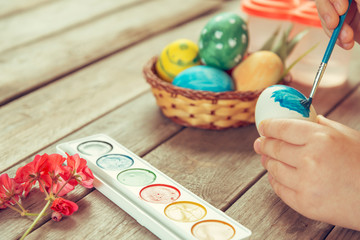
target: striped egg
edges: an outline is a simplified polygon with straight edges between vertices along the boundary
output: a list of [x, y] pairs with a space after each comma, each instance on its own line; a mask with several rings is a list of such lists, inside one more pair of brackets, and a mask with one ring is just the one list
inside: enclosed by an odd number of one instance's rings
[[190, 67], [195, 66], [200, 64], [198, 47], [195, 43], [190, 40], [186, 39], [179, 39], [169, 44], [164, 48], [159, 57], [156, 63], [156, 70], [161, 79], [165, 80], [171, 83], [175, 77], [181, 72], [186, 69]]

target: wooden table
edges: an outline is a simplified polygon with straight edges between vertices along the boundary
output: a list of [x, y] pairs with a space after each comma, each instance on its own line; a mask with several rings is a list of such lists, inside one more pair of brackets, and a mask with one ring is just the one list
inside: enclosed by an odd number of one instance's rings
[[[31, 161], [35, 154], [56, 153], [55, 147], [60, 143], [99, 133], [107, 134], [197, 195], [235, 219], [253, 232], [252, 239], [360, 239], [360, 233], [305, 218], [286, 206], [273, 192], [267, 180], [266, 171], [261, 167], [259, 156], [253, 152], [253, 142], [258, 136], [255, 126], [219, 131], [203, 130], [183, 127], [172, 122], [162, 115], [142, 74], [142, 67], [151, 57], [158, 54], [167, 43], [179, 38], [187, 38], [196, 41], [203, 26], [215, 14], [226, 11], [240, 11], [240, 1], [202, 0], [128, 0], [114, 1], [92, 0], [14, 0], [0, 2], [0, 173], [8, 173], [12, 178], [18, 168]], [[50, 215], [44, 217], [27, 239], [157, 239], [153, 234], [95, 189], [77, 188], [67, 197], [79, 204], [79, 211], [57, 223], [50, 220]], [[319, 89], [314, 104], [319, 113], [356, 129], [360, 130], [360, 90], [359, 51], [355, 48], [348, 81], [341, 86]], [[34, 217], [21, 217], [11, 209], [0, 210], [0, 239], [18, 239], [33, 221]], [[37, 213], [44, 205], [43, 196], [34, 190], [25, 201], [25, 207]], [[293, 85], [308, 94], [310, 87], [299, 85], [295, 81]]]

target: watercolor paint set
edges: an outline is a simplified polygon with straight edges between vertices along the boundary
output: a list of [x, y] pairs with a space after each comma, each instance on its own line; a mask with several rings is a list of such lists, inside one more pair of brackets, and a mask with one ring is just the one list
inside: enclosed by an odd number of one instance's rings
[[103, 134], [99, 134], [88, 137], [60, 144], [57, 147], [58, 153], [65, 155], [65, 153], [72, 155], [77, 153], [86, 160], [95, 177], [94, 187], [148, 229], [161, 239], [248, 239], [252, 232], [220, 210], [211, 205], [190, 191], [111, 138]]

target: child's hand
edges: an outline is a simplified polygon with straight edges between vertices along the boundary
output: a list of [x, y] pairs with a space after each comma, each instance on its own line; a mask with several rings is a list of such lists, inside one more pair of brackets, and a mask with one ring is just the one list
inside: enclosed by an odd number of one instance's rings
[[[337, 27], [339, 20], [339, 16], [343, 15], [346, 11], [348, 7], [348, 0], [316, 0], [316, 3], [320, 19], [323, 27], [326, 33], [330, 36], [333, 30]], [[360, 7], [360, 0], [354, 0], [350, 8], [341, 31], [338, 38], [338, 44], [345, 49], [350, 49], [354, 46], [354, 41], [360, 43], [360, 13], [359, 15]]]
[[257, 153], [262, 155], [261, 161], [263, 166], [267, 169], [270, 183], [276, 194], [287, 204], [292, 208], [307, 217], [352, 229], [360, 230], [360, 132], [320, 116], [317, 123], [301, 120], [277, 119], [269, 119], [261, 122], [259, 129], [262, 136], [255, 141], [254, 148]]

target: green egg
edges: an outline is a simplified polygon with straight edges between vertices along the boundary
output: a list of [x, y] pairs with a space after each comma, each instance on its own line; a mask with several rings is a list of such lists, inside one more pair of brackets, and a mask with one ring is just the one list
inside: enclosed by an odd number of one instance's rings
[[225, 70], [229, 70], [238, 64], [243, 58], [247, 50], [249, 41], [248, 36], [247, 23], [238, 14], [226, 12], [215, 16], [208, 22], [202, 30], [199, 40], [199, 53], [201, 60], [204, 64]]

